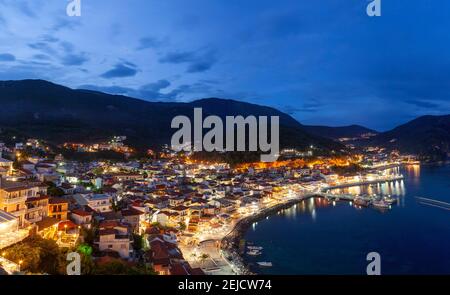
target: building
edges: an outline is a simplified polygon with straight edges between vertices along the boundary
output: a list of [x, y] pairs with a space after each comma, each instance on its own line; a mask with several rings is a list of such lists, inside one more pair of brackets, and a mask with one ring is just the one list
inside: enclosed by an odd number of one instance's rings
[[18, 218], [19, 227], [25, 227], [27, 224], [25, 217], [27, 210], [26, 200], [29, 198], [34, 198], [39, 196], [45, 193], [45, 189], [41, 186], [37, 184], [20, 182], [13, 182], [7, 181], [0, 177], [0, 209], [6, 212], [10, 213]]
[[145, 213], [141, 211], [134, 208], [128, 208], [130, 209], [122, 210], [121, 213], [123, 217], [123, 221], [131, 226], [133, 232], [140, 233], [144, 230], [142, 227], [143, 223], [145, 220]]
[[93, 214], [92, 212], [88, 212], [84, 210], [78, 209], [76, 209], [71, 211], [71, 220], [76, 224], [80, 226], [82, 226], [86, 228], [91, 228], [92, 218], [93, 220]]
[[52, 218], [56, 219], [60, 221], [64, 221], [68, 219], [69, 206], [69, 202], [65, 199], [52, 197], [49, 201], [48, 210], [48, 216]]
[[48, 196], [43, 195], [41, 196], [34, 197], [30, 198], [27, 198], [25, 202], [27, 208], [25, 216], [25, 219], [30, 223], [35, 223], [40, 221], [44, 218], [48, 216], [49, 205], [49, 201], [50, 197]]
[[23, 229], [19, 229], [19, 221], [17, 217], [7, 212], [0, 210], [0, 249], [2, 249], [10, 246], [21, 241], [27, 237], [30, 231]]
[[85, 197], [89, 207], [93, 209], [95, 211], [100, 213], [103, 212], [108, 212], [112, 211], [112, 197], [108, 195], [104, 194], [95, 194], [93, 195], [89, 195]]
[[7, 171], [8, 175], [9, 174], [12, 172], [13, 166], [13, 162], [11, 161], [0, 157], [0, 167], [3, 170]]
[[98, 239], [95, 243], [97, 244], [100, 251], [105, 252], [110, 252], [112, 251], [118, 253], [121, 258], [126, 259], [130, 258], [133, 251], [132, 246], [133, 241], [128, 227], [118, 222], [105, 222], [99, 225], [99, 235]]

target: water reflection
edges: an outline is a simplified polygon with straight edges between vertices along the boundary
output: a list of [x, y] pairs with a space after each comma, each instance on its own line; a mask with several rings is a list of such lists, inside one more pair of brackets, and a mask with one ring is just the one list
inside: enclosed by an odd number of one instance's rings
[[389, 195], [394, 196], [402, 197], [406, 195], [404, 180], [398, 180], [396, 181], [367, 185], [336, 189], [331, 190], [331, 194], [341, 194], [364, 195], [373, 195], [375, 194], [385, 196]]

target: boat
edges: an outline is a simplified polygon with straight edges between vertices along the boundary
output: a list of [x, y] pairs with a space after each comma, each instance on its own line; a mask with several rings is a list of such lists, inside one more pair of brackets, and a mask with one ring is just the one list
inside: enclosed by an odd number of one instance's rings
[[355, 197], [354, 204], [358, 206], [367, 207], [369, 204], [370, 203], [361, 197], [357, 197], [356, 199]]
[[248, 246], [246, 247], [250, 250], [259, 250], [259, 251], [263, 250], [263, 247], [257, 246]]
[[257, 262], [258, 265], [262, 267], [272, 267], [272, 263], [270, 262]]
[[384, 202], [385, 202], [391, 205], [397, 202], [398, 200], [389, 196], [387, 196], [383, 198]]
[[382, 200], [378, 201], [373, 201], [372, 204], [375, 208], [382, 209], [389, 209], [390, 207], [390, 205], [386, 202]]
[[257, 256], [263, 254], [258, 250], [251, 250], [247, 252], [248, 255], [253, 256]]

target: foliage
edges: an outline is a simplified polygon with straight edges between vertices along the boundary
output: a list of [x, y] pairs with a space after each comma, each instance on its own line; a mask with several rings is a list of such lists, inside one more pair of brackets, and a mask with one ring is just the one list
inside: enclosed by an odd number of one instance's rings
[[[94, 245], [95, 235], [95, 229], [93, 228], [88, 229], [83, 227], [82, 229], [82, 233], [81, 233], [84, 239], [84, 243], [87, 245], [91, 246]], [[84, 245], [79, 245], [82, 246]]]
[[133, 235], [133, 249], [136, 251], [141, 251], [144, 245], [144, 240], [142, 235], [134, 234]]
[[126, 262], [119, 259], [115, 259], [110, 262], [99, 265], [96, 266], [93, 274], [98, 275], [155, 275], [154, 271], [150, 268], [149, 268], [144, 265], [135, 265], [131, 266]]
[[359, 165], [355, 163], [354, 163], [347, 166], [333, 166], [332, 169], [334, 172], [340, 175], [353, 175], [357, 173], [361, 172], [365, 169]]
[[54, 197], [60, 197], [66, 194], [64, 192], [61, 188], [55, 187], [49, 187], [47, 190], [48, 195]]
[[17, 263], [22, 261], [21, 268], [23, 270], [35, 273], [62, 274], [62, 270], [65, 269], [65, 261], [66, 255], [58, 246], [55, 241], [44, 239], [38, 236], [32, 236], [17, 244], [12, 246], [4, 251], [5, 253], [5, 258]]

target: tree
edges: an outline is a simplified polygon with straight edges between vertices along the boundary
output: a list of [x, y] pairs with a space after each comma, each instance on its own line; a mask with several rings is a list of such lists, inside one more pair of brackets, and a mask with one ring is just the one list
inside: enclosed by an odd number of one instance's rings
[[61, 188], [55, 187], [49, 187], [47, 190], [48, 195], [54, 197], [60, 197], [66, 194], [64, 192]]
[[95, 233], [95, 229], [93, 228], [88, 229], [83, 227], [82, 230], [82, 235], [85, 243], [91, 246], [94, 245]]
[[130, 265], [122, 260], [118, 259], [113, 259], [112, 261], [99, 265], [95, 269], [94, 274], [97, 275], [153, 275], [156, 273], [151, 269], [146, 266], [141, 264], [135, 265]]
[[66, 255], [60, 250], [55, 241], [44, 239], [38, 236], [32, 236], [17, 244], [5, 250], [5, 257], [10, 260], [17, 263], [21, 262], [22, 260], [21, 269], [27, 271], [34, 273], [46, 273], [55, 275], [65, 273], [61, 272], [64, 268]]
[[133, 249], [138, 252], [138, 251], [142, 250], [144, 242], [142, 235], [134, 234], [133, 235]]
[[39, 248], [40, 257], [39, 268], [41, 272], [52, 274], [58, 274], [60, 270], [60, 267], [66, 257], [62, 252], [54, 240], [43, 239], [39, 237], [40, 238], [35, 238], [29, 241], [31, 244]]
[[38, 248], [31, 245], [27, 243], [22, 242], [11, 247], [4, 251], [5, 253], [5, 258], [9, 260], [18, 264], [21, 262], [21, 270], [24, 271], [24, 270], [32, 272], [39, 272], [40, 254]]

